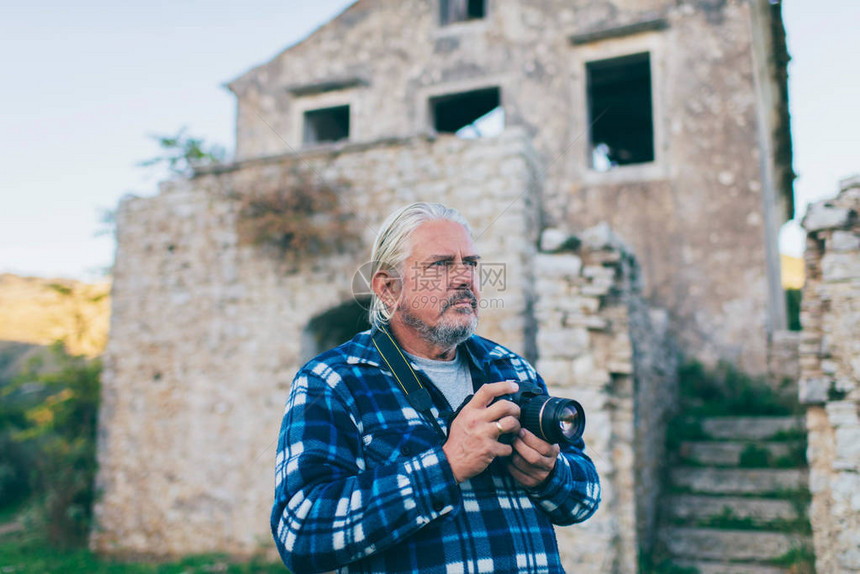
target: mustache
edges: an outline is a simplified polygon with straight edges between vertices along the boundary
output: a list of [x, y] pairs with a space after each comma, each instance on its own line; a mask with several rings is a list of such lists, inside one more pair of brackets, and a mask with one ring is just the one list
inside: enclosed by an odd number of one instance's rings
[[463, 301], [468, 301], [474, 310], [477, 306], [477, 298], [471, 290], [461, 290], [452, 295], [443, 303], [442, 309], [442, 313], [452, 306]]

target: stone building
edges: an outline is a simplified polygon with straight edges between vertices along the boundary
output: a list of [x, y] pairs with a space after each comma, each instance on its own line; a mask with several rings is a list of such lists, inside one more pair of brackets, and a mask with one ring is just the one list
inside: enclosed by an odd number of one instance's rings
[[[506, 126], [522, 126], [534, 142], [545, 184], [540, 198], [540, 224], [581, 230], [605, 221], [634, 249], [645, 273], [645, 298], [667, 309], [687, 352], [710, 362], [720, 357], [739, 361], [748, 371], [765, 371], [768, 334], [785, 327], [784, 300], [780, 282], [776, 231], [794, 213], [786, 95], [785, 50], [779, 6], [760, 0], [630, 0], [570, 1], [416, 0], [392, 2], [362, 0], [304, 40], [228, 84], [237, 99], [237, 160], [276, 155], [337, 139], [362, 143], [463, 129], [495, 108]], [[474, 165], [473, 172], [490, 175], [485, 165]]]
[[[766, 370], [769, 340], [785, 323], [775, 231], [793, 210], [785, 93], [784, 47], [779, 8], [763, 0], [513, 1], [497, 0], [359, 0], [310, 37], [230, 83], [238, 104], [236, 161], [199, 172], [189, 179], [164, 183], [157, 197], [127, 199], [118, 210], [111, 337], [106, 354], [99, 442], [99, 498], [91, 545], [102, 553], [167, 555], [219, 551], [245, 555], [272, 549], [267, 521], [271, 498], [274, 442], [291, 378], [303, 360], [332, 341], [333, 325], [356, 319], [353, 281], [383, 217], [397, 206], [416, 200], [440, 201], [460, 209], [472, 222], [484, 261], [503, 266], [505, 274], [485, 276], [481, 333], [529, 356], [557, 393], [579, 398], [590, 415], [586, 438], [601, 474], [605, 494], [600, 513], [583, 525], [558, 530], [565, 566], [577, 572], [636, 572], [638, 555], [653, 543], [666, 415], [674, 405], [676, 351], [708, 361], [727, 358], [756, 373]], [[276, 251], [251, 245], [241, 239], [242, 198], [262, 188], [294, 188], [299, 171], [328, 182], [344, 182], [338, 201], [354, 216], [358, 231], [350, 248], [325, 255], [295, 252], [287, 263]]]

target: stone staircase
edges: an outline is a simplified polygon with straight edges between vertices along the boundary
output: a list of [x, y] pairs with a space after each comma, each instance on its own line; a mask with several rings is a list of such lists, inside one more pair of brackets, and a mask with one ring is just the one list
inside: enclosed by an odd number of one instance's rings
[[808, 473], [805, 463], [805, 444], [803, 419], [791, 416], [756, 416], [734, 417], [723, 416], [698, 419], [689, 417], [673, 429], [683, 428], [683, 439], [670, 441], [672, 465], [668, 474], [669, 484], [664, 502], [657, 544], [658, 565], [653, 572], [677, 574], [795, 574], [811, 572], [811, 539], [807, 514], [808, 496]]

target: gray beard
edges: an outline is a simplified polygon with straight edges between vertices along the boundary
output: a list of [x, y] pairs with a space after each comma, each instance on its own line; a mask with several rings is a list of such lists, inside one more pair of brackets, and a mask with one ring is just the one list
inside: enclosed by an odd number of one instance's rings
[[465, 324], [449, 322], [444, 315], [435, 326], [429, 325], [412, 313], [408, 306], [404, 306], [401, 310], [402, 319], [405, 324], [415, 329], [424, 340], [438, 347], [445, 349], [453, 348], [470, 338], [474, 333], [478, 324], [478, 317], [472, 311], [470, 323]]

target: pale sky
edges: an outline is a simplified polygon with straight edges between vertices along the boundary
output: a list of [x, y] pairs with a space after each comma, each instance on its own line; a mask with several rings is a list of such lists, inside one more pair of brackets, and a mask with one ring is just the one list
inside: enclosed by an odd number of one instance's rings
[[[112, 264], [114, 245], [110, 235], [97, 236], [101, 211], [114, 208], [123, 194], [154, 195], [158, 178], [135, 164], [160, 152], [148, 134], [173, 134], [186, 125], [191, 133], [232, 150], [234, 142], [235, 100], [222, 85], [255, 65], [264, 62], [338, 13], [350, 0], [251, 0], [244, 2], [144, 1], [67, 3], [19, 0], [3, 10], [0, 20], [0, 53], [4, 54], [0, 90], [0, 271], [33, 276], [96, 279]], [[795, 186], [798, 220], [809, 201], [835, 195], [838, 180], [860, 171], [860, 40], [860, 9], [856, 0], [797, 0], [785, 2], [784, 11], [791, 57], [789, 84], [794, 150]], [[802, 250], [802, 234], [795, 226], [782, 234], [782, 251], [797, 255]]]

